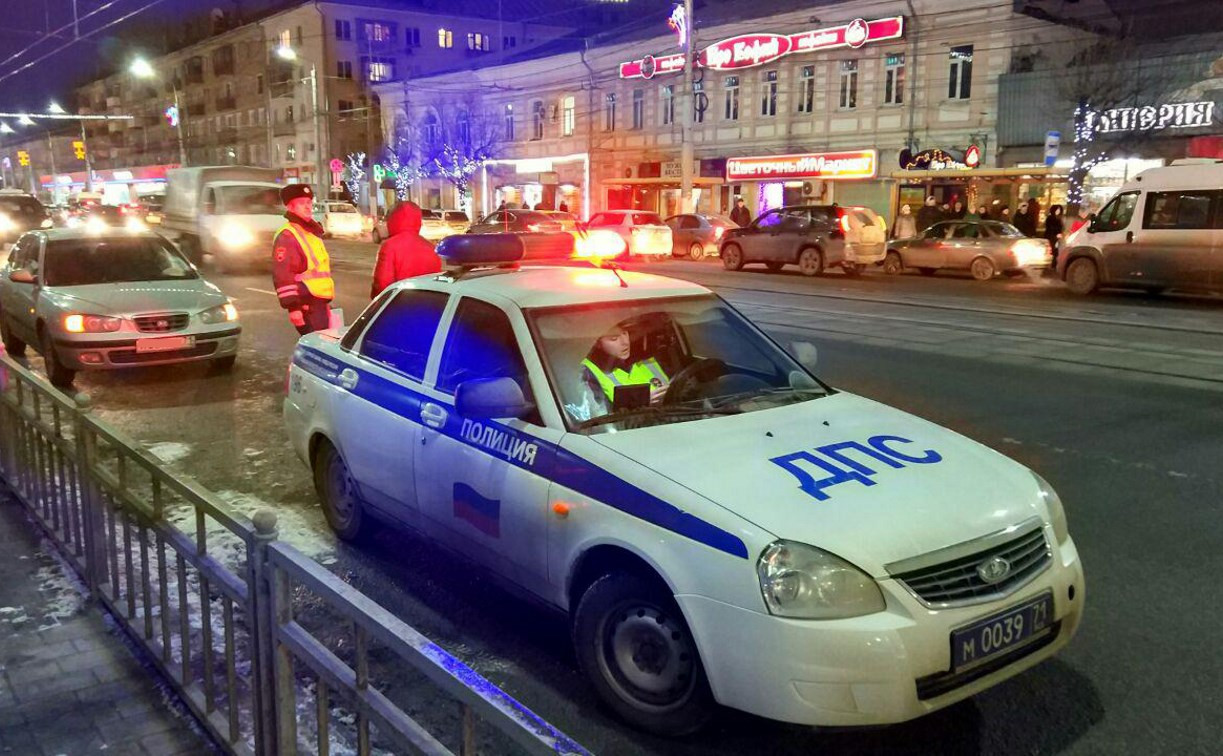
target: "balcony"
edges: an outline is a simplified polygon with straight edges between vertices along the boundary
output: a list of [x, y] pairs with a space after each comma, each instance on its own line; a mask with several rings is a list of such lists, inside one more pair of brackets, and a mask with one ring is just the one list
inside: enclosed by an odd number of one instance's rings
[[232, 95], [227, 97], [218, 97], [215, 101], [215, 107], [217, 112], [230, 110], [234, 110], [236, 107], [236, 97]]

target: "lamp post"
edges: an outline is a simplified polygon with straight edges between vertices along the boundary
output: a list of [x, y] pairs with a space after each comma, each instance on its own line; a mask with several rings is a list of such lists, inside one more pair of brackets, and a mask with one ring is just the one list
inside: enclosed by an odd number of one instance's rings
[[[315, 164], [316, 196], [323, 199], [327, 198], [329, 194], [329, 180], [325, 177], [324, 164], [324, 150], [321, 131], [318, 88], [319, 82], [315, 64], [311, 60], [309, 77], [305, 80], [309, 82], [311, 94], [315, 143]], [[277, 57], [287, 61], [297, 61], [299, 57], [298, 53], [291, 47], [282, 45], [276, 48]]]
[[[186, 167], [188, 162], [183, 133], [186, 115], [185, 110], [181, 107], [179, 93], [176, 83], [171, 79], [171, 84], [173, 96], [173, 105], [177, 119], [177, 123], [173, 125], [176, 135], [181, 167]], [[159, 78], [151, 64], [143, 58], [137, 58], [130, 64], [129, 71], [133, 76], [143, 79], [152, 79]]]

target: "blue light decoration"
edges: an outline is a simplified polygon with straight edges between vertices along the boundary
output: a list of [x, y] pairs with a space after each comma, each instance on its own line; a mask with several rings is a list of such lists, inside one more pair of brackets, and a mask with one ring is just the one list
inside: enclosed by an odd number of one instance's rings
[[409, 195], [410, 186], [413, 181], [425, 177], [425, 173], [416, 167], [403, 162], [396, 151], [388, 148], [386, 152], [382, 166], [385, 175], [393, 178], [395, 187], [394, 191], [398, 200], [406, 200]]
[[673, 9], [671, 14], [668, 19], [667, 24], [669, 28], [677, 34], [677, 45], [682, 48], [686, 48], [688, 44], [688, 22], [683, 4], [677, 4]]
[[172, 128], [178, 128], [180, 119], [179, 114], [179, 110], [177, 106], [171, 105], [165, 109], [164, 116], [168, 124]]

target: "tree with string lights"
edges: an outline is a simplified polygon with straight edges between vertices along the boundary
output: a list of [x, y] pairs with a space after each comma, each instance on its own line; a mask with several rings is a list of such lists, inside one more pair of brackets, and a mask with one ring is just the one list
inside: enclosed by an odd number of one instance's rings
[[458, 191], [462, 208], [470, 214], [472, 181], [482, 166], [495, 156], [496, 148], [501, 140], [500, 128], [496, 118], [480, 110], [474, 98], [457, 101], [453, 99], [435, 101], [423, 110], [414, 130], [417, 162], [421, 170], [448, 182]]

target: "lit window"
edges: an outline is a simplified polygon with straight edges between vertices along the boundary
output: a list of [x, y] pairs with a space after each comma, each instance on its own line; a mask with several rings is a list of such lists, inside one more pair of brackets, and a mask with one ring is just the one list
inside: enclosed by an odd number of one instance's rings
[[905, 68], [905, 53], [893, 53], [885, 56], [884, 99], [884, 103], [896, 105], [903, 104], [904, 100]]
[[740, 83], [738, 76], [727, 76], [724, 81], [725, 90], [724, 117], [727, 120], [739, 120], [739, 105]]
[[480, 33], [468, 33], [467, 38], [467, 46], [468, 50], [477, 51], [488, 51], [490, 48], [490, 40], [487, 35]]
[[778, 80], [778, 72], [774, 70], [763, 72], [762, 79], [761, 106], [761, 115], [767, 117], [776, 115]]
[[604, 131], [614, 131], [616, 124], [616, 93], [609, 93], [605, 96], [604, 117]]
[[505, 104], [503, 114], [503, 127], [504, 137], [506, 141], [513, 141], [515, 137], [514, 109], [512, 104]]
[[858, 86], [858, 60], [846, 60], [840, 62], [839, 87], [839, 108], [846, 110], [855, 109]]
[[973, 45], [964, 45], [962, 46], [952, 47], [949, 53], [949, 74], [948, 95], [949, 99], [969, 99], [971, 95], [971, 89], [973, 50]]
[[544, 135], [545, 111], [543, 102], [536, 100], [532, 106], [532, 131], [531, 140], [542, 140]]
[[815, 76], [815, 71], [814, 66], [805, 66], [801, 69], [800, 78], [800, 86], [798, 94], [797, 112], [810, 114], [814, 112]]
[[453, 38], [452, 31], [442, 28], [438, 30], [438, 44], [440, 48], [448, 49], [453, 47]]
[[576, 126], [576, 118], [575, 97], [571, 96], [567, 96], [562, 99], [562, 132], [564, 136], [569, 136], [574, 133]]
[[387, 23], [372, 21], [367, 21], [362, 24], [363, 39], [372, 42], [390, 42], [394, 40], [395, 30], [393, 26]]
[[645, 105], [644, 100], [645, 95], [644, 90], [637, 89], [633, 91], [632, 118], [632, 128], [635, 130], [640, 130], [644, 128], [644, 109]]
[[366, 80], [369, 82], [384, 82], [393, 80], [395, 77], [394, 69], [395, 63], [393, 58], [375, 58], [367, 58], [366, 69]]
[[296, 160], [297, 150], [294, 144], [290, 143], [286, 148], [286, 160], [291, 162]]
[[663, 85], [660, 90], [661, 102], [662, 122], [665, 126], [674, 122], [674, 89], [673, 85]]

